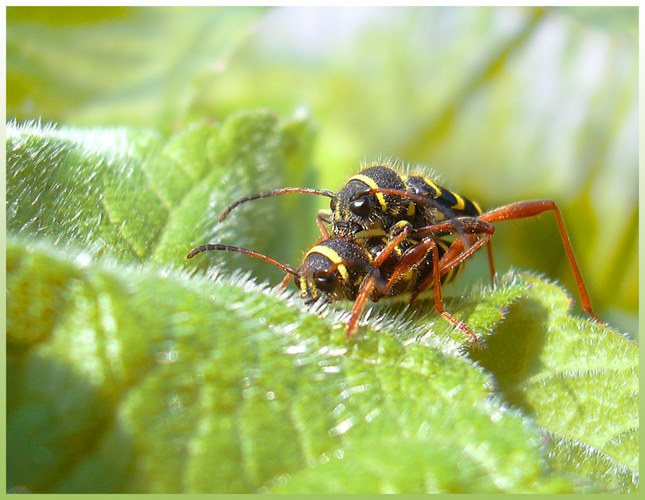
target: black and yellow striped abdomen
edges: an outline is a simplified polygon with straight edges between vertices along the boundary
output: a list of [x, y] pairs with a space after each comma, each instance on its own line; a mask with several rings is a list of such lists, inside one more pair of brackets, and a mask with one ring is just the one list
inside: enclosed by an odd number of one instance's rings
[[[433, 199], [441, 206], [451, 210], [457, 217], [466, 216], [476, 217], [482, 214], [482, 210], [477, 203], [445, 188], [439, 185], [427, 177], [418, 175], [402, 176], [406, 187], [406, 191]], [[416, 209], [421, 213], [416, 213], [416, 220], [411, 221], [416, 228], [415, 221], [435, 223], [445, 219], [446, 215], [436, 208], [430, 206], [420, 207], [417, 203]]]

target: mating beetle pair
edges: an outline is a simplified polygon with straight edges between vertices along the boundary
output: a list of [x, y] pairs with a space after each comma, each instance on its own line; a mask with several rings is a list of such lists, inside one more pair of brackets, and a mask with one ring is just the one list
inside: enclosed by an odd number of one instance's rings
[[[310, 188], [283, 188], [240, 198], [227, 207], [220, 216], [220, 222], [236, 207], [248, 201], [288, 193], [307, 193], [330, 197], [330, 210], [319, 211], [316, 222], [323, 236], [306, 254], [302, 265], [297, 269], [254, 251], [226, 245], [210, 244], [195, 248], [188, 255], [188, 259], [203, 251], [214, 250], [248, 254], [278, 266], [287, 273], [283, 286], [294, 276], [302, 298], [311, 303], [319, 299], [329, 302], [342, 299], [354, 301], [347, 329], [347, 337], [354, 336], [361, 313], [368, 298], [373, 301], [410, 292], [411, 303], [422, 292], [433, 288], [435, 309], [448, 321], [476, 342], [476, 336], [471, 329], [444, 309], [440, 285], [451, 280], [458, 272], [467, 258], [483, 245], [487, 246], [491, 279], [495, 280], [495, 270], [490, 242], [495, 230], [493, 223], [504, 220], [532, 217], [547, 211], [554, 211], [563, 245], [575, 278], [583, 310], [600, 322], [592, 309], [589, 297], [576, 261], [559, 208], [552, 200], [536, 200], [516, 202], [484, 213], [476, 203], [439, 185], [420, 170], [410, 170], [406, 173], [398, 163], [383, 162], [364, 169], [349, 179], [338, 193]], [[457, 234], [453, 241], [446, 238]]]

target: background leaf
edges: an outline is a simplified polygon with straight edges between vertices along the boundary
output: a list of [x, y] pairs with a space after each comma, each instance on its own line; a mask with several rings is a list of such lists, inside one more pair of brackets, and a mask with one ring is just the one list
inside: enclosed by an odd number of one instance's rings
[[[8, 125], [7, 154], [8, 167], [7, 184], [8, 231], [32, 236], [45, 237], [62, 247], [77, 246], [88, 248], [94, 255], [106, 252], [125, 261], [136, 262], [151, 260], [160, 263], [182, 263], [189, 248], [209, 241], [230, 238], [230, 228], [237, 225], [245, 229], [238, 232], [236, 243], [261, 249], [276, 236], [260, 229], [274, 220], [271, 214], [259, 212], [249, 216], [244, 208], [234, 212], [224, 224], [217, 225], [217, 217], [239, 190], [256, 191], [262, 186], [279, 179], [278, 166], [301, 154], [296, 138], [308, 133], [306, 126], [296, 127], [297, 121], [279, 124], [276, 117], [266, 112], [240, 113], [221, 124], [198, 124], [177, 135], [162, 148], [159, 136], [151, 131], [127, 129], [59, 129], [34, 123]], [[282, 143], [282, 129], [288, 140]], [[209, 259], [201, 259], [204, 267]]]

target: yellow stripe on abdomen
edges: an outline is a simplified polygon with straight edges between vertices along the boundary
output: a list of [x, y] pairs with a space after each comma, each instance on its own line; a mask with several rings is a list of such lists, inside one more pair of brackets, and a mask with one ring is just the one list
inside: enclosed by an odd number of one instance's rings
[[430, 187], [435, 191], [435, 193], [433, 197], [436, 198], [440, 197], [442, 193], [442, 189], [431, 180], [425, 177], [422, 177], [423, 181]]
[[457, 201], [458, 202], [451, 207], [452, 208], [458, 210], [464, 210], [465, 206], [465, 203], [463, 198], [459, 195], [456, 193], [452, 192], [450, 193], [454, 196]]

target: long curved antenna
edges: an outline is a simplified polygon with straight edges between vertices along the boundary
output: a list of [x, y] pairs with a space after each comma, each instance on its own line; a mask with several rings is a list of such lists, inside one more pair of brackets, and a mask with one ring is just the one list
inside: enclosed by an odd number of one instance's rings
[[288, 187], [260, 193], [239, 198], [224, 209], [219, 218], [219, 222], [222, 222], [234, 208], [245, 202], [258, 199], [289, 193], [298, 193], [313, 194], [330, 197], [332, 199], [337, 197], [335, 192], [328, 190], [320, 190], [312, 188], [292, 188]]
[[274, 265], [278, 267], [287, 273], [298, 277], [300, 276], [297, 270], [291, 266], [279, 262], [272, 258], [257, 252], [243, 248], [226, 245], [216, 244], [206, 244], [193, 249], [187, 254], [187, 258], [189, 259], [200, 253], [207, 251], [221, 251], [244, 254], [258, 258]]

